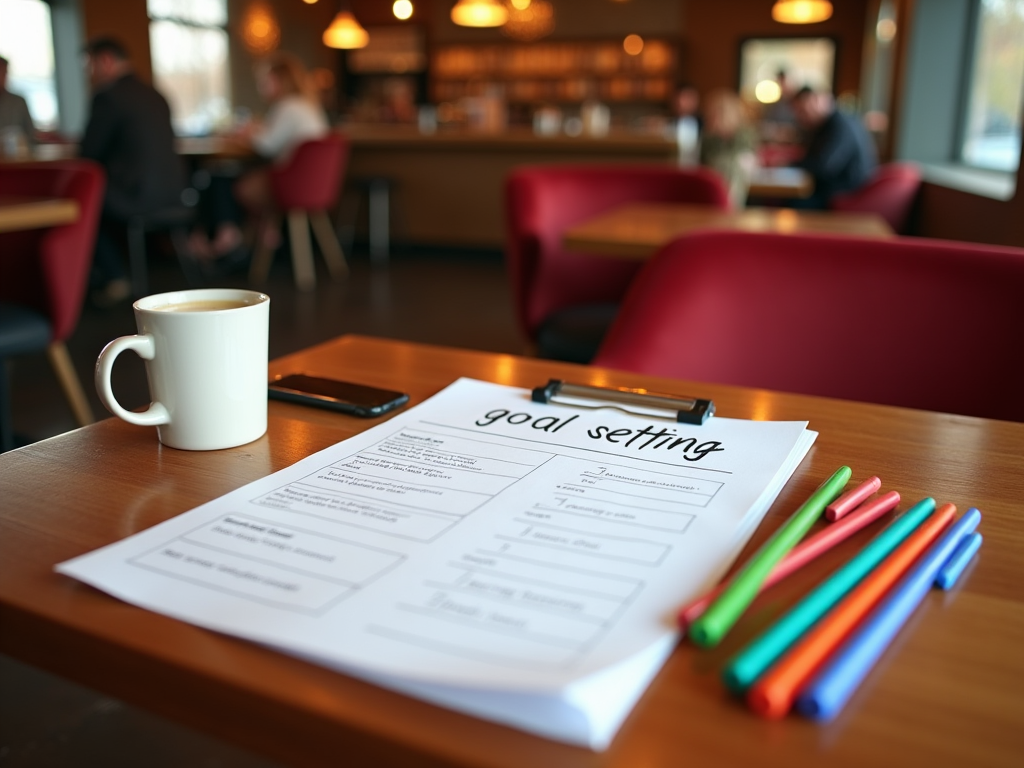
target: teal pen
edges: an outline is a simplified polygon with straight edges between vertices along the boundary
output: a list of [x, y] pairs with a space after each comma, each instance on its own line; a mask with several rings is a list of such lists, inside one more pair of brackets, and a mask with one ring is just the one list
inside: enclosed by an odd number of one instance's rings
[[722, 674], [726, 686], [735, 693], [743, 693], [796, 641], [883, 560], [935, 510], [937, 504], [933, 498], [925, 498], [888, 526], [845, 565], [837, 571], [742, 651], [727, 665]]

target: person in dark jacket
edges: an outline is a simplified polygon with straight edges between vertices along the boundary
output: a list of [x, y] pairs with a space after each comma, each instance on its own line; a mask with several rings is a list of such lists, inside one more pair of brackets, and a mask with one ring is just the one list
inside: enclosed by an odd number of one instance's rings
[[157, 91], [137, 78], [133, 71], [124, 46], [114, 38], [97, 38], [86, 46], [89, 74], [93, 89], [90, 116], [80, 147], [80, 156], [96, 161], [104, 167], [107, 177], [102, 220], [95, 253], [92, 281], [98, 303], [112, 303], [128, 297], [130, 290], [125, 274], [119, 242], [124, 236], [126, 222], [134, 216], [146, 214], [179, 203], [184, 182], [181, 162], [175, 151], [170, 109], [165, 98]]
[[816, 92], [806, 86], [794, 96], [792, 104], [796, 118], [808, 136], [806, 154], [797, 165], [809, 172], [814, 179], [814, 191], [811, 197], [795, 202], [796, 207], [826, 209], [833, 195], [859, 188], [869, 180], [877, 165], [876, 151], [871, 137], [857, 118], [837, 110], [832, 95]]

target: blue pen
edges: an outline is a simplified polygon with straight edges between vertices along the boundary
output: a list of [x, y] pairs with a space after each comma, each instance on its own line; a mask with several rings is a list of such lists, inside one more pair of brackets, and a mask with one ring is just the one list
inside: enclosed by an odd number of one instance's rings
[[980, 533], [975, 532], [962, 539], [956, 549], [943, 566], [936, 577], [935, 583], [940, 589], [949, 590], [955, 583], [972, 558], [974, 554], [979, 548], [982, 542], [982, 537]]
[[841, 647], [832, 660], [800, 693], [796, 702], [796, 709], [805, 716], [818, 720], [829, 720], [838, 713], [896, 634], [928, 592], [938, 574], [962, 540], [974, 531], [981, 519], [980, 511], [972, 507], [954, 524], [940, 540], [929, 549], [914, 568], [894, 589], [890, 596], [873, 611], [859, 630]]

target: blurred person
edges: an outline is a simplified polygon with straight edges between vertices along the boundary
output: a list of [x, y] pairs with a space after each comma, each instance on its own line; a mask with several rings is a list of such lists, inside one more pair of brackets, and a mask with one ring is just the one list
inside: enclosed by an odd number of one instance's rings
[[22, 154], [22, 149], [28, 150], [36, 144], [35, 128], [25, 99], [20, 95], [10, 92], [7, 88], [7, 81], [9, 62], [5, 57], [0, 56], [0, 141], [0, 154], [15, 156]]
[[153, 88], [136, 77], [124, 46], [114, 38], [100, 37], [86, 44], [87, 67], [93, 91], [89, 119], [80, 146], [80, 156], [99, 162], [107, 173], [107, 182], [90, 283], [94, 291], [94, 302], [100, 305], [111, 304], [129, 297], [130, 287], [123, 264], [120, 243], [124, 236], [126, 223], [133, 217], [178, 204], [184, 185], [182, 164], [176, 153], [169, 106], [165, 98]]
[[780, 69], [776, 74], [775, 80], [780, 92], [778, 100], [765, 106], [761, 114], [761, 135], [766, 142], [793, 143], [800, 141], [800, 128], [793, 107], [794, 88], [785, 70]]
[[[273, 204], [269, 172], [271, 164], [284, 164], [289, 160], [294, 149], [305, 141], [322, 137], [329, 132], [330, 126], [313, 81], [301, 61], [292, 54], [279, 50], [258, 70], [257, 77], [260, 94], [270, 106], [263, 120], [250, 122], [238, 128], [228, 139], [238, 147], [255, 153], [258, 157], [237, 179], [221, 176], [214, 176], [208, 198], [208, 223], [213, 232], [212, 243], [202, 231], [195, 232], [190, 242], [193, 252], [208, 259], [241, 257], [243, 239], [240, 225], [245, 212], [260, 213], [267, 211]], [[267, 231], [259, 234], [270, 248], [280, 243], [280, 233]]]
[[745, 204], [751, 176], [757, 164], [756, 150], [757, 144], [756, 133], [748, 117], [745, 105], [737, 94], [726, 89], [718, 89], [708, 94], [705, 103], [703, 128], [700, 146], [700, 164], [717, 171], [727, 182], [730, 199], [734, 207], [741, 207]]
[[673, 97], [672, 106], [675, 122], [674, 136], [678, 146], [678, 161], [681, 166], [693, 166], [699, 164], [699, 154], [700, 138], [703, 120], [700, 113], [700, 95], [696, 87], [689, 83], [683, 83], [677, 89]]
[[833, 195], [857, 189], [867, 182], [877, 166], [877, 157], [873, 141], [859, 120], [837, 109], [832, 94], [816, 92], [805, 86], [793, 97], [794, 112], [800, 125], [807, 134], [806, 154], [797, 164], [811, 175], [814, 181], [814, 192], [809, 198], [793, 201], [793, 207], [819, 209], [826, 209]]

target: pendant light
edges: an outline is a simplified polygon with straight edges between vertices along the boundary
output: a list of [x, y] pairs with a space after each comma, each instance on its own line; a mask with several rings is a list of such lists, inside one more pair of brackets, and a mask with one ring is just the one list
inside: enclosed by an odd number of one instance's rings
[[366, 30], [362, 27], [348, 8], [347, 3], [343, 2], [337, 14], [328, 28], [323, 34], [322, 39], [324, 44], [329, 47], [339, 49], [357, 49], [365, 47], [369, 41], [369, 36]]
[[499, 27], [505, 24], [508, 18], [508, 11], [505, 5], [499, 0], [459, 0], [452, 9], [450, 15], [451, 19], [456, 25], [470, 27]]
[[776, 0], [772, 9], [772, 17], [776, 22], [791, 24], [805, 24], [821, 22], [831, 17], [833, 12], [832, 3], [827, 0]]

